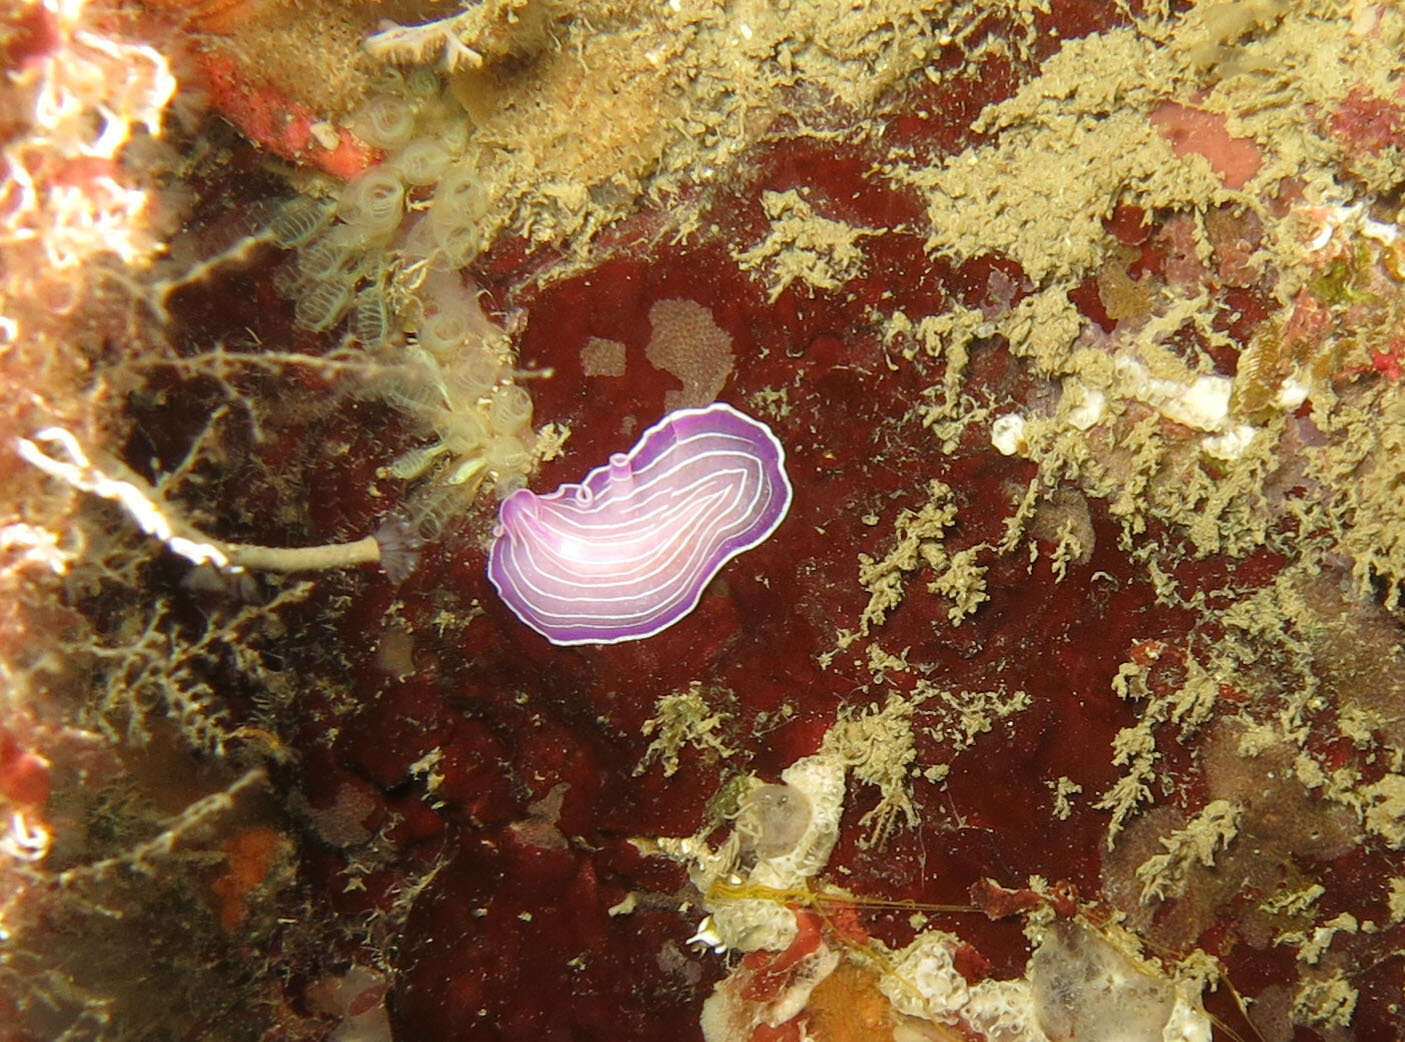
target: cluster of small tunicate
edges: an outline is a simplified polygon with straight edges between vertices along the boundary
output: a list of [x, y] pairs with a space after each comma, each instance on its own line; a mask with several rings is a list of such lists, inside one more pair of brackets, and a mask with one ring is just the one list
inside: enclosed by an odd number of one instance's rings
[[427, 420], [437, 441], [401, 455], [388, 470], [393, 476], [414, 480], [434, 470], [442, 476], [441, 487], [470, 495], [487, 481], [500, 497], [523, 487], [533, 462], [537, 439], [532, 427], [532, 400], [525, 388], [512, 382], [513, 374], [502, 331], [483, 314], [476, 287], [466, 284], [459, 274], [442, 267], [431, 270], [417, 288], [417, 334], [404, 351], [413, 364], [405, 367], [406, 379], [389, 394], [393, 401]]
[[284, 204], [271, 223], [270, 232], [276, 244], [297, 252], [280, 274], [280, 289], [294, 301], [297, 323], [315, 331], [331, 330], [355, 313], [352, 335], [361, 340], [362, 329], [375, 330], [363, 316], [376, 314], [375, 298], [384, 298], [389, 273], [385, 248], [403, 216], [406, 195], [401, 181], [375, 166], [348, 184], [337, 201], [296, 197]]
[[300, 196], [286, 203], [269, 229], [278, 245], [297, 251], [282, 281], [286, 292], [295, 302], [295, 315], [301, 326], [323, 332], [346, 324], [347, 332], [362, 345], [372, 346], [395, 330], [388, 297], [394, 272], [408, 260], [426, 259], [426, 252], [417, 250], [407, 259], [403, 247], [408, 232], [429, 203], [429, 194], [467, 141], [466, 132], [449, 127], [453, 106], [442, 93], [440, 79], [429, 70], [421, 69], [406, 75], [394, 71], [347, 122], [360, 139], [386, 153], [386, 158], [343, 185], [333, 199], [321, 200]]
[[273, 241], [294, 253], [279, 283], [303, 326], [318, 331], [340, 329], [395, 373], [376, 393], [417, 420], [434, 442], [401, 455], [387, 473], [410, 481], [430, 477], [425, 518], [450, 513], [485, 485], [502, 497], [523, 486], [537, 455], [530, 394], [514, 381], [511, 353], [504, 332], [483, 314], [477, 289], [458, 269], [483, 247], [484, 184], [461, 160], [471, 132], [468, 116], [431, 69], [395, 74], [348, 121], [359, 138], [385, 152], [386, 157], [324, 200], [301, 195], [285, 204], [268, 228]]

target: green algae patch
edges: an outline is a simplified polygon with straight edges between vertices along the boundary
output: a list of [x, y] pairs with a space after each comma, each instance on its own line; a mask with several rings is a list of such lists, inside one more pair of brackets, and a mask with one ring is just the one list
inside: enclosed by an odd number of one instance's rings
[[875, 230], [858, 228], [820, 216], [798, 190], [783, 192], [762, 192], [762, 207], [771, 229], [762, 241], [744, 250], [734, 250], [731, 255], [743, 270], [760, 270], [766, 277], [769, 301], [773, 303], [789, 286], [798, 281], [814, 290], [834, 291], [864, 273], [864, 258], [858, 243], [865, 237], [879, 233]]
[[927, 575], [926, 591], [943, 599], [950, 624], [958, 625], [977, 611], [987, 599], [986, 566], [981, 560], [993, 549], [984, 543], [953, 551], [944, 544], [948, 533], [957, 521], [958, 509], [949, 486], [935, 479], [928, 483], [928, 501], [916, 510], [902, 509], [893, 522], [893, 544], [881, 558], [866, 554], [859, 554], [859, 581], [869, 598], [857, 621], [857, 628], [842, 628], [837, 634], [835, 647], [818, 658], [825, 668], [857, 641], [883, 625], [889, 613], [903, 601], [908, 579], [915, 574]]
[[1217, 851], [1231, 843], [1237, 834], [1241, 808], [1231, 800], [1215, 800], [1210, 803], [1182, 829], [1176, 831], [1160, 840], [1165, 852], [1149, 858], [1137, 867], [1135, 875], [1144, 885], [1139, 899], [1144, 905], [1185, 894], [1187, 870], [1195, 863], [1207, 868], [1213, 867]]
[[655, 715], [644, 722], [640, 729], [643, 736], [651, 740], [634, 772], [638, 776], [654, 763], [661, 765], [664, 777], [670, 777], [679, 770], [681, 753], [687, 746], [725, 760], [738, 752], [725, 738], [733, 726], [729, 712], [715, 703], [724, 702], [731, 692], [708, 690], [696, 680], [685, 689], [665, 694], [659, 698], [655, 708]]
[[[825, 2], [802, 21], [763, 3], [721, 5], [700, 0], [655, 4], [616, 0], [572, 4], [558, 0], [516, 0], [472, 6], [428, 21], [381, 28], [366, 44], [368, 55], [384, 63], [418, 66], [445, 78], [472, 130], [453, 147], [452, 171], [470, 175], [479, 183], [477, 233], [452, 246], [457, 259], [467, 264], [502, 233], [563, 248], [572, 262], [552, 266], [553, 278], [584, 263], [600, 233], [650, 200], [679, 199], [722, 181], [743, 156], [784, 122], [826, 141], [862, 137], [870, 131], [856, 116], [896, 102], [902, 85], [925, 70], [940, 79], [934, 65], [943, 48], [979, 28], [985, 4], [940, 3], [919, 14], [898, 0], [861, 5]], [[795, 264], [824, 286], [854, 262], [851, 232], [840, 235], [804, 216], [777, 212], [775, 233], [746, 262], [775, 265], [774, 279], [787, 283], [799, 277]], [[1028, 54], [1038, 5], [1015, 4], [1011, 35], [971, 45], [979, 53]], [[690, 203], [674, 207], [659, 234], [701, 231], [703, 207]], [[363, 74], [356, 94], [369, 93]]]
[[[1016, 260], [1032, 287], [1001, 314], [958, 306], [936, 316], [886, 315], [885, 338], [905, 358], [939, 354], [948, 363], [925, 417], [945, 451], [953, 451], [963, 431], [994, 413], [997, 446], [1037, 462], [1040, 472], [1007, 524], [1006, 553], [1026, 538], [1040, 501], [1068, 482], [1107, 504], [1122, 526], [1124, 543], [1165, 570], [1186, 548], [1151, 550], [1143, 534], [1167, 524], [1185, 537], [1194, 556], [1317, 546], [1327, 530], [1350, 556], [1358, 589], [1383, 579], [1392, 605], [1400, 572], [1401, 521], [1395, 481], [1375, 464], [1386, 444], [1394, 444], [1398, 394], [1344, 390], [1342, 374], [1377, 365], [1399, 315], [1395, 232], [1335, 203], [1334, 172], [1363, 158], [1348, 136], [1320, 133], [1321, 119], [1364, 85], [1387, 95], [1392, 48], [1403, 34], [1398, 12], [1384, 12], [1369, 32], [1323, 5], [1262, 4], [1240, 11], [1204, 4], [1182, 20], [1150, 20], [1069, 42], [1011, 97], [986, 108], [974, 126], [990, 138], [928, 166], [897, 149], [882, 170], [891, 181], [917, 191], [925, 203], [929, 253], [958, 262], [994, 255]], [[1055, 415], [1013, 412], [978, 401], [964, 386], [969, 344], [994, 334], [1038, 376], [1063, 383]], [[1118, 206], [1165, 214], [1183, 250], [1184, 274], [1129, 280], [1126, 250], [1105, 231]], [[1223, 120], [1230, 140], [1254, 142], [1260, 160], [1252, 176], [1229, 188], [1212, 142], [1181, 149], [1151, 118], [1168, 98], [1191, 104]], [[1287, 412], [1307, 397], [1328, 441], [1300, 455], [1316, 479], [1335, 491], [1323, 503], [1288, 505], [1288, 527], [1266, 491], [1282, 478]], [[1280, 310], [1258, 328], [1233, 379], [1215, 375], [1210, 352], [1239, 352], [1242, 343], [1224, 332], [1228, 313], [1203, 281], [1268, 277]], [[1110, 335], [1092, 327], [1070, 294], [1089, 277], [1128, 302]], [[1305, 186], [1319, 208], [1273, 212], [1268, 201], [1286, 185]], [[868, 622], [893, 609], [896, 581], [888, 568]], [[1331, 295], [1311, 273], [1325, 268], [1352, 290]], [[1061, 570], [1079, 546], [1060, 539]], [[1332, 339], [1322, 333], [1343, 321], [1352, 332]], [[1367, 192], [1387, 184], [1364, 177]], [[1374, 364], [1361, 351], [1375, 343]]]

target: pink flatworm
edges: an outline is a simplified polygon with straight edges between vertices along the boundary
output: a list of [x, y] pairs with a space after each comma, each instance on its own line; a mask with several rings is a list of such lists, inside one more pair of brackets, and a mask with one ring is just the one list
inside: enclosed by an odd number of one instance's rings
[[591, 470], [580, 484], [567, 484], [544, 496], [520, 489], [503, 501], [488, 562], [488, 576], [509, 608], [525, 623], [557, 645], [618, 643], [649, 637], [674, 624], [696, 606], [706, 585], [729, 559], [763, 542], [782, 521], [793, 498], [782, 445], [766, 425], [721, 402], [706, 407], [675, 410], [647, 430], [630, 452], [613, 454], [606, 465]]

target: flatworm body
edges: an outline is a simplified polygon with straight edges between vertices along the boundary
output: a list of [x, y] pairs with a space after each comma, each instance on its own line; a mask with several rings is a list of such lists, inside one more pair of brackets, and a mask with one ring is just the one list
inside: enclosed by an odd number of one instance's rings
[[706, 407], [673, 411], [648, 430], [628, 453], [617, 453], [578, 484], [567, 484], [544, 496], [520, 489], [502, 502], [487, 574], [506, 604], [525, 623], [557, 645], [617, 643], [650, 637], [675, 623], [696, 606], [706, 585], [729, 559], [765, 540], [784, 519], [793, 494], [784, 466], [784, 449], [768, 427], [721, 402]]

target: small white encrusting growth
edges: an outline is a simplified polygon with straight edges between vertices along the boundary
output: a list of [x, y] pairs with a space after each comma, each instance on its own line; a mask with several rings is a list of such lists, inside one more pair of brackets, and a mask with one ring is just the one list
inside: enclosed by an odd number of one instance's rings
[[1025, 440], [1025, 431], [1026, 423], [1023, 416], [1018, 413], [1007, 413], [996, 418], [991, 424], [991, 444], [1002, 454], [1008, 456], [1021, 454], [1028, 449]]
[[972, 1028], [986, 1038], [1010, 1042], [1040, 1042], [1075, 1038], [1089, 1042], [1210, 1042], [1210, 1021], [1200, 1002], [1201, 980], [1192, 974], [1169, 976], [1158, 965], [1140, 957], [1130, 936], [1114, 928], [1102, 929], [1076, 918], [1030, 923], [1027, 930], [1035, 946], [1023, 977], [1007, 980], [986, 979], [971, 983], [957, 968], [955, 958], [963, 943], [957, 935], [939, 930], [926, 930], [905, 948], [888, 955], [878, 986], [899, 1013], [928, 1022]]
[[778, 831], [770, 837], [776, 852], [759, 858], [750, 880], [754, 884], [782, 889], [800, 886], [824, 869], [837, 838], [845, 790], [844, 767], [836, 758], [823, 752], [799, 760], [781, 772], [781, 781], [786, 791], [786, 800], [792, 811], [800, 811], [791, 822], [772, 821], [785, 833], [786, 844]]
[[[795, 808], [805, 805], [809, 814], [789, 825], [799, 826], [789, 847], [771, 856], [758, 856], [755, 865], [743, 875], [734, 868], [724, 878], [743, 894], [748, 887], [781, 891], [804, 888], [823, 868], [837, 839], [844, 794], [844, 767], [829, 756], [817, 755], [800, 760], [782, 772], [781, 779]], [[797, 931], [795, 912], [768, 896], [718, 898], [709, 902], [711, 923], [724, 947], [741, 951], [761, 949], [783, 950], [793, 941]], [[743, 843], [740, 834], [733, 833], [738, 851]]]
[[754, 778], [743, 779], [734, 818], [735, 827], [716, 849], [707, 842], [711, 827], [692, 837], [636, 841], [648, 852], [661, 852], [687, 865], [692, 882], [705, 897], [708, 912], [695, 939], [722, 951], [784, 950], [794, 940], [798, 928], [794, 912], [770, 894], [806, 888], [824, 867], [837, 840], [845, 790], [845, 765], [833, 755], [822, 752], [797, 761], [781, 773], [780, 783], [766, 783]]
[[1122, 353], [1114, 359], [1114, 367], [1123, 393], [1156, 408], [1169, 420], [1193, 429], [1209, 432], [1222, 431], [1230, 414], [1230, 402], [1233, 382], [1231, 378], [1214, 374], [1190, 374], [1187, 382], [1154, 376], [1137, 360]]

